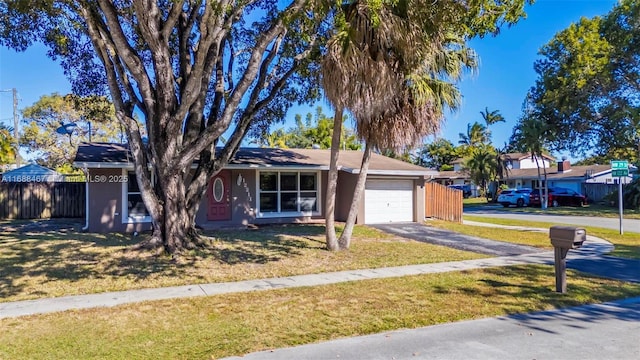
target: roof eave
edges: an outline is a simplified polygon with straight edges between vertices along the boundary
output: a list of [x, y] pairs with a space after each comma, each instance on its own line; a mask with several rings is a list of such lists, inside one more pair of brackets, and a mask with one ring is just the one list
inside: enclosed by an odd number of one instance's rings
[[73, 163], [75, 167], [82, 168], [91, 168], [112, 169], [125, 168], [129, 169], [133, 169], [133, 163], [125, 162], [82, 162], [74, 161]]
[[[407, 170], [368, 170], [367, 173], [369, 175], [402, 176], [413, 176], [434, 177], [438, 177], [438, 172], [434, 171]], [[359, 174], [361, 169], [348, 168], [344, 167], [339, 170], [352, 174]]]

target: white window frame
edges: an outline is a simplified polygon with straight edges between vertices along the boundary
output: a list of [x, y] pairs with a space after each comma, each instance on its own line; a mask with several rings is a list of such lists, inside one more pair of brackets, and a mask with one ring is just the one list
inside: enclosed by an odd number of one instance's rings
[[[133, 179], [129, 177], [129, 172], [133, 172], [135, 175], [135, 171], [129, 169], [123, 168], [122, 171], [122, 180], [126, 179], [127, 181], [122, 181], [122, 209], [121, 213], [122, 215], [121, 219], [123, 224], [150, 223], [152, 220], [151, 216], [129, 216], [128, 211], [128, 194], [129, 196], [128, 187], [128, 181], [133, 180], [133, 181], [137, 181], [134, 175]], [[151, 181], [153, 185], [155, 182], [155, 177], [153, 173], [151, 175]]]
[[[319, 171], [302, 169], [270, 169], [266, 170], [256, 170], [256, 216], [259, 218], [275, 218], [290, 217], [313, 216], [317, 216], [321, 215], [322, 196], [321, 195], [321, 172]], [[312, 190], [300, 190], [300, 174], [305, 173], [314, 174], [316, 181], [316, 211], [281, 211], [280, 197], [282, 193], [289, 193], [294, 192], [291, 190], [281, 191], [280, 178], [280, 173], [296, 173], [297, 177], [297, 189], [296, 189], [298, 200], [300, 197], [300, 192], [312, 192]], [[267, 193], [276, 193], [277, 208], [279, 210], [275, 212], [262, 212], [260, 208], [260, 197], [261, 193], [260, 186], [260, 177], [261, 173], [277, 173], [277, 178], [276, 191], [264, 191]]]

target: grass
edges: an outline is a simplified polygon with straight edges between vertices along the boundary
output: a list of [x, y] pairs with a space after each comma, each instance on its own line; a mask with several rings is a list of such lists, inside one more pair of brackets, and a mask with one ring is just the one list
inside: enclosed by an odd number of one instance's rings
[[463, 199], [463, 207], [483, 206], [488, 204], [487, 201], [486, 197], [469, 197], [471, 198], [467, 198]]
[[[550, 243], [548, 234], [534, 231], [525, 231], [499, 228], [475, 226], [437, 220], [429, 220], [427, 224], [438, 228], [450, 230], [458, 233], [494, 240], [507, 242], [547, 249], [554, 249]], [[470, 220], [481, 221], [465, 214], [464, 218]], [[517, 225], [523, 226], [522, 222]]]
[[[617, 206], [611, 206], [600, 204], [592, 204], [582, 207], [577, 207], [563, 206], [552, 208], [542, 209], [539, 207], [524, 207], [520, 208], [512, 207], [504, 208], [500, 205], [495, 203], [487, 203], [486, 198], [471, 198], [463, 200], [463, 208], [476, 208], [485, 206], [511, 212], [539, 214], [574, 216], [589, 216], [614, 218], [619, 217], [619, 210]], [[640, 210], [634, 209], [623, 209], [623, 217], [630, 219], [640, 219]]]
[[[586, 226], [587, 234], [602, 238], [614, 244], [615, 248], [610, 255], [627, 258], [640, 259], [640, 233], [626, 232], [621, 236], [617, 230], [600, 228]], [[548, 228], [554, 225], [564, 225], [566, 224], [509, 219], [502, 219], [490, 217], [464, 215], [465, 220], [515, 226], [527, 226], [539, 228]], [[444, 223], [440, 226], [456, 231], [467, 233], [472, 232], [478, 234], [484, 231], [482, 227], [458, 224], [449, 225], [449, 223]], [[518, 232], [518, 235], [508, 239], [502, 240], [518, 243], [524, 243], [525, 239], [532, 238], [534, 233], [528, 233]], [[491, 234], [495, 233], [500, 235], [500, 229], [492, 228], [487, 229]], [[544, 240], [536, 236], [534, 241], [539, 242]], [[549, 243], [548, 235], [540, 234], [545, 236], [547, 244]]]
[[[0, 358], [23, 359], [47, 358], [82, 359], [212, 359], [258, 351], [403, 328], [413, 328], [449, 322], [595, 303], [640, 295], [640, 285], [619, 282], [568, 271], [568, 292], [564, 294], [554, 292], [555, 277], [552, 266], [529, 265], [387, 279], [370, 280], [323, 286], [143, 303], [109, 308], [92, 309], [0, 320]], [[597, 321], [599, 315], [594, 312], [592, 321]]]
[[152, 288], [190, 284], [222, 282], [347, 270], [462, 260], [486, 256], [394, 237], [369, 227], [356, 226], [350, 251], [330, 252], [326, 250], [324, 240], [324, 225], [264, 226], [256, 230], [232, 230], [206, 233], [210, 238], [208, 247], [185, 254], [177, 260], [164, 256], [155, 256], [149, 252], [132, 250], [133, 245], [144, 239], [144, 236], [135, 237], [119, 234], [97, 234], [49, 232], [33, 233], [0, 232], [0, 302], [146, 288]]
[[[619, 208], [605, 205], [595, 204], [590, 204], [583, 207], [571, 207], [565, 206], [553, 208], [542, 209], [539, 207], [526, 207], [515, 209], [508, 208], [511, 210], [516, 210], [520, 212], [538, 214], [558, 215], [575, 216], [589, 216], [614, 218], [619, 217]], [[623, 209], [623, 217], [631, 219], [640, 219], [640, 211], [633, 209]]]

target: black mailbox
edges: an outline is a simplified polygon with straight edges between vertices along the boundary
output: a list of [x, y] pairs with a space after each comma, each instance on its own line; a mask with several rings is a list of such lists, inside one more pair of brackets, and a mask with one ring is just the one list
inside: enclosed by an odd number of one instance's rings
[[551, 240], [551, 244], [555, 247], [566, 249], [576, 249], [582, 246], [582, 245], [586, 239], [586, 231], [584, 228], [580, 228], [571, 226], [553, 226], [550, 228], [549, 235]]

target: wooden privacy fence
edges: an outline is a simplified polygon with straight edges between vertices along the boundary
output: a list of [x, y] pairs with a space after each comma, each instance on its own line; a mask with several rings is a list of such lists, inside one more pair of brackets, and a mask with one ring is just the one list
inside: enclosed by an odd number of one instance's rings
[[53, 182], [49, 183], [43, 182], [0, 182], [0, 219], [23, 219], [66, 218], [85, 217], [85, 183], [63, 182]]
[[613, 192], [618, 190], [618, 184], [613, 184], [591, 183], [583, 183], [583, 189], [584, 189], [583, 193], [587, 198], [589, 202], [599, 202], [603, 200], [607, 195]]
[[434, 183], [425, 183], [425, 217], [429, 217], [452, 222], [462, 222], [463, 202], [463, 191], [450, 188], [440, 184]]

